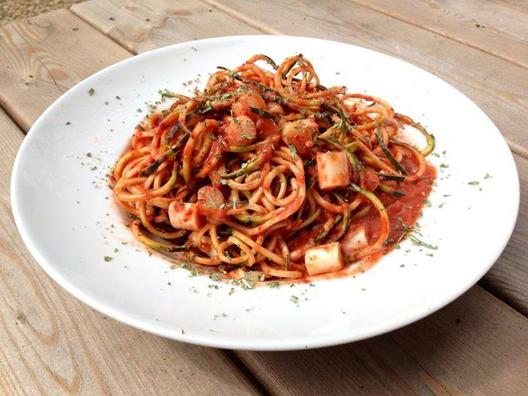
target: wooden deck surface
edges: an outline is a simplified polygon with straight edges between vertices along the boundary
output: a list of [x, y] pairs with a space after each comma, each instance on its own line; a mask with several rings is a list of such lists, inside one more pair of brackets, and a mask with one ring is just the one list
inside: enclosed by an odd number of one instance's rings
[[[491, 394], [515, 395], [528, 393], [528, 131], [528, 3], [514, 0], [425, 1], [381, 0], [319, 1], [172, 0], [90, 0], [66, 10], [55, 11], [0, 27], [0, 131], [2, 150], [0, 162], [0, 394], [345, 394]], [[42, 112], [66, 90], [103, 67], [157, 47], [193, 39], [225, 35], [278, 33], [326, 38], [364, 46], [404, 59], [445, 79], [467, 95], [489, 115], [508, 141], [517, 163], [521, 184], [520, 214], [512, 239], [492, 270], [475, 287], [441, 311], [403, 329], [365, 341], [337, 347], [309, 351], [266, 353], [225, 351], [182, 344], [144, 333], [112, 320], [80, 303], [48, 278], [26, 250], [15, 228], [9, 201], [9, 179], [14, 158], [26, 132]]]

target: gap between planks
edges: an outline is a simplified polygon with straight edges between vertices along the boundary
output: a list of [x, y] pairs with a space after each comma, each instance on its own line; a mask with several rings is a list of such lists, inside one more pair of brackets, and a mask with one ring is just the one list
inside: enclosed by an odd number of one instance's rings
[[512, 58], [482, 47], [467, 40], [464, 40], [444, 31], [430, 27], [426, 25], [422, 25], [410, 18], [407, 18], [385, 9], [370, 2], [363, 0], [347, 0], [353, 3], [364, 8], [377, 12], [386, 16], [408, 24], [424, 30], [441, 36], [458, 43], [483, 52], [489, 55], [494, 56], [503, 60], [524, 68], [528, 69], [527, 64], [516, 60]]

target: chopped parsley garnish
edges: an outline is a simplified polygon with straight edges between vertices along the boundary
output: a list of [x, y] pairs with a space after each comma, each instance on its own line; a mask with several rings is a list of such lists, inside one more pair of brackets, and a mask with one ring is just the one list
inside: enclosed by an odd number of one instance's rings
[[268, 285], [271, 288], [278, 288], [280, 285], [281, 284], [277, 281], [271, 281], [273, 282], [269, 282]]
[[217, 273], [213, 273], [208, 277], [212, 280], [215, 281], [219, 281], [221, 280], [221, 276]]
[[471, 185], [473, 186], [476, 185], [479, 185], [479, 182], [477, 181], [471, 181], [466, 184]]
[[240, 280], [240, 284], [243, 289], [253, 289], [254, 287], [254, 281], [244, 278]]
[[295, 303], [293, 304], [298, 304], [299, 302], [299, 297], [298, 297], [294, 295], [291, 295], [293, 296], [289, 296], [291, 297], [289, 298], [291, 302]]
[[248, 133], [244, 133], [240, 135], [241, 137], [242, 138], [246, 140], [251, 140], [255, 137], [252, 134]]
[[419, 239], [415, 236], [413, 235], [409, 235], [409, 238], [415, 245], [424, 247], [429, 249], [436, 250], [438, 249], [438, 246], [432, 245], [425, 242]]
[[95, 94], [95, 90], [92, 88], [91, 87], [88, 91], [88, 93], [91, 97], [92, 96]]
[[165, 97], [171, 98], [176, 97], [176, 94], [173, 92], [166, 89], [162, 90], [159, 90], [158, 92], [161, 96], [161, 98], [167, 98]]
[[110, 256], [104, 256], [104, 260], [105, 262], [109, 262], [113, 260], [114, 259]]
[[296, 148], [293, 144], [289, 144], [288, 146], [292, 157], [295, 161], [297, 154], [297, 152]]
[[493, 176], [488, 173], [486, 173], [484, 177], [484, 179], [488, 179], [493, 178], [491, 177]]

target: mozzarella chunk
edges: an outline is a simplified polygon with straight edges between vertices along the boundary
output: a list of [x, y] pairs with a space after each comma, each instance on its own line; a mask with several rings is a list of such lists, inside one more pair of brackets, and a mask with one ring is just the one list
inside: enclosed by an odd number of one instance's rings
[[344, 259], [338, 242], [334, 242], [327, 244], [313, 247], [306, 250], [305, 257], [305, 263], [308, 274], [311, 276], [342, 270], [344, 266]]
[[343, 246], [343, 251], [347, 254], [352, 254], [358, 250], [368, 246], [368, 241], [366, 236], [365, 227], [361, 226], [354, 229], [349, 230], [349, 231], [342, 242]]
[[171, 224], [174, 228], [195, 231], [199, 230], [203, 224], [203, 219], [199, 216], [198, 205], [193, 203], [184, 203], [173, 201], [169, 206], [168, 210], [169, 218]]
[[348, 159], [345, 152], [341, 151], [331, 151], [323, 153], [318, 152], [316, 156], [319, 187], [323, 190], [329, 190], [340, 187], [345, 187], [350, 184], [350, 173]]

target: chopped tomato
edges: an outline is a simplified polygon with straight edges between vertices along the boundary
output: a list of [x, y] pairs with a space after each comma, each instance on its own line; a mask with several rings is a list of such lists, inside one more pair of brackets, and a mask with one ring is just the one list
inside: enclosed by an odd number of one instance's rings
[[263, 137], [264, 138], [270, 137], [271, 136], [278, 135], [279, 133], [278, 127], [276, 125], [273, 120], [266, 118], [259, 118], [256, 123], [256, 127], [258, 135]]
[[237, 102], [233, 104], [232, 109], [232, 113], [234, 117], [242, 116], [246, 116], [250, 118], [255, 122], [259, 116], [250, 110], [251, 107], [263, 110], [266, 110], [266, 104], [262, 97], [261, 97], [259, 93], [252, 91], [242, 94], [238, 97]]
[[362, 172], [363, 184], [364, 188], [370, 191], [374, 191], [378, 188], [379, 182], [379, 177], [373, 172], [369, 170], [365, 170], [367, 171]]
[[282, 140], [288, 145], [293, 145], [300, 156], [307, 156], [310, 152], [311, 147], [313, 147], [313, 136], [318, 130], [318, 125], [314, 119], [309, 118], [286, 123], [282, 128]]
[[235, 118], [231, 119], [226, 129], [226, 138], [229, 144], [235, 146], [245, 146], [250, 144], [256, 137], [256, 128], [254, 123], [251, 118], [242, 115]]

